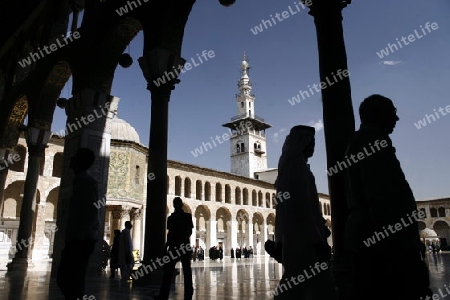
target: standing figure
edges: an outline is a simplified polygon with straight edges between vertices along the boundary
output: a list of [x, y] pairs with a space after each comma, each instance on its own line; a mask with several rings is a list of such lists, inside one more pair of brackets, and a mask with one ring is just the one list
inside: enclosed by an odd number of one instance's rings
[[[350, 213], [347, 219], [345, 240], [347, 249], [355, 255], [355, 290], [354, 299], [422, 299], [434, 295], [429, 288], [429, 273], [421, 255], [421, 244], [417, 219], [420, 214], [417, 210], [415, 199], [397, 158], [390, 137], [398, 120], [397, 110], [390, 99], [380, 95], [370, 95], [360, 104], [359, 111], [361, 123], [360, 128], [349, 143], [346, 156], [354, 161], [344, 170], [348, 189], [348, 209]], [[406, 225], [398, 228], [397, 224]]]
[[235, 252], [233, 248], [232, 247], [230, 253], [231, 251], [231, 258], [235, 258]]
[[242, 248], [238, 247], [236, 249], [236, 259], [241, 259], [241, 249]]
[[121, 281], [130, 281], [130, 276], [134, 266], [134, 260], [132, 240], [130, 231], [133, 227], [130, 221], [125, 221], [125, 227], [122, 231], [120, 235], [119, 261], [120, 268], [121, 272]]
[[117, 229], [115, 230], [114, 231], [114, 236], [113, 243], [111, 248], [110, 263], [110, 267], [111, 273], [110, 278], [115, 278], [115, 274], [117, 269], [119, 269], [119, 255], [120, 241], [120, 237], [121, 231]]
[[75, 176], [73, 180], [73, 191], [69, 206], [69, 214], [65, 236], [65, 247], [61, 253], [61, 260], [57, 276], [57, 283], [66, 299], [81, 299], [85, 294], [85, 280], [87, 268], [91, 254], [93, 253], [96, 242], [99, 238], [100, 222], [99, 210], [95, 205], [99, 199], [98, 190], [98, 182], [86, 171], [95, 163], [95, 154], [90, 148], [80, 148], [70, 161], [70, 168], [74, 171]]
[[190, 238], [193, 229], [192, 214], [183, 211], [183, 200], [179, 197], [175, 197], [173, 201], [174, 211], [168, 218], [167, 223], [167, 228], [168, 232], [167, 237], [167, 248], [168, 254], [171, 258], [169, 262], [165, 264], [163, 268], [164, 272], [163, 279], [159, 295], [155, 298], [158, 300], [167, 300], [169, 296], [171, 282], [177, 261], [181, 261], [183, 271], [184, 283], [184, 300], [191, 300], [193, 295], [193, 288], [191, 264], [192, 248], [190, 245]]
[[[278, 294], [274, 299], [299, 299], [332, 300], [337, 299], [336, 289], [329, 265], [329, 259], [331, 255], [331, 249], [327, 243], [328, 232], [321, 211], [314, 176], [308, 163], [308, 158], [313, 155], [315, 144], [315, 131], [313, 127], [299, 125], [292, 128], [284, 143], [278, 166], [278, 175], [275, 185], [277, 190], [276, 207], [276, 226], [275, 239], [277, 249], [281, 249], [284, 272], [276, 290]], [[304, 280], [300, 281], [301, 274]]]

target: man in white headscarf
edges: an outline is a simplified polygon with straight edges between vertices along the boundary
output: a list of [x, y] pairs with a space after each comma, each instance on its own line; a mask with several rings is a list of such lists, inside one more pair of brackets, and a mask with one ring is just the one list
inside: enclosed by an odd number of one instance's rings
[[314, 152], [315, 140], [315, 128], [307, 126], [300, 125], [292, 128], [284, 143], [278, 167], [278, 175], [275, 185], [277, 190], [276, 209], [276, 226], [275, 230], [276, 248], [281, 250], [281, 260], [284, 269], [284, 273], [277, 287], [273, 292], [275, 299], [330, 300], [337, 299], [335, 284], [329, 266], [329, 259], [331, 255], [331, 250], [326, 240], [330, 233], [322, 216], [314, 177], [307, 162]]

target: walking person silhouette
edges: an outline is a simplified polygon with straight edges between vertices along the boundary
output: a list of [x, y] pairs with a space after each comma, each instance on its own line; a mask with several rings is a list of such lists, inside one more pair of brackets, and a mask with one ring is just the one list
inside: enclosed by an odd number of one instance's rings
[[167, 300], [170, 292], [170, 287], [177, 262], [181, 261], [183, 271], [184, 283], [184, 300], [191, 300], [193, 295], [193, 288], [191, 264], [192, 250], [190, 243], [190, 236], [192, 235], [193, 223], [191, 214], [183, 211], [183, 200], [179, 197], [175, 197], [173, 201], [174, 211], [168, 218], [167, 223], [167, 230], [168, 230], [166, 247], [168, 253], [171, 253], [170, 257], [176, 257], [165, 264], [163, 268], [164, 272], [162, 285], [161, 286], [159, 295], [154, 298], [158, 300]]

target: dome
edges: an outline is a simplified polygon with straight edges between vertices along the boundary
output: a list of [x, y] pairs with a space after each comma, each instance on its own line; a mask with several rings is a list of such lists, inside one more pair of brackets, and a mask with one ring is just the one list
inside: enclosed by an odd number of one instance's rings
[[124, 120], [117, 117], [114, 117], [111, 122], [111, 139], [114, 140], [118, 140], [134, 142], [140, 144], [140, 139], [138, 134], [134, 127], [132, 127], [129, 123]]

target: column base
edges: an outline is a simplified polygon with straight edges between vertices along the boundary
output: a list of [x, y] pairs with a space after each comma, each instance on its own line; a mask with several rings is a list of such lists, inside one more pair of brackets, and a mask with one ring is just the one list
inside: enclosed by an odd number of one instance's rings
[[13, 258], [13, 260], [9, 263], [7, 265], [8, 272], [13, 271], [26, 271], [29, 269], [34, 268], [34, 264], [33, 263], [30, 259], [26, 258], [20, 258], [22, 257], [18, 258]]

